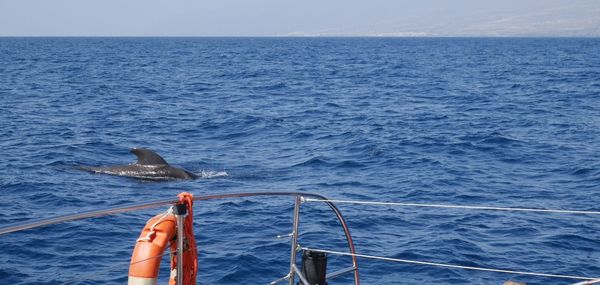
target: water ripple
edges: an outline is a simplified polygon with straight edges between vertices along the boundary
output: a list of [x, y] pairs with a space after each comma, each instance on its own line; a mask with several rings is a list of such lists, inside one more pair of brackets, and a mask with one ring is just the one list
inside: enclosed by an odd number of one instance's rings
[[[235, 38], [0, 38], [0, 155], [1, 224], [170, 197], [184, 190], [199, 194], [252, 191], [306, 191], [342, 199], [597, 210], [600, 175], [600, 102], [598, 98], [600, 63], [598, 39], [547, 39]], [[598, 260], [600, 226], [590, 217], [574, 217], [423, 210], [339, 205], [350, 225], [360, 253], [478, 266], [597, 276], [600, 268], [589, 260]], [[0, 284], [124, 284], [132, 246], [146, 220], [160, 210], [156, 209], [123, 215], [82, 221], [2, 236], [0, 244], [5, 250], [0, 263]], [[204, 202], [197, 205], [197, 234], [200, 251], [200, 284], [267, 283], [285, 274], [290, 245], [273, 237], [290, 231], [292, 206], [290, 199], [268, 198]], [[509, 279], [535, 284], [570, 284], [562, 279], [530, 278], [360, 260], [363, 284], [498, 284]], [[198, 173], [203, 179], [160, 183], [82, 173], [71, 166], [123, 164], [135, 161], [128, 148], [139, 146], [155, 149], [171, 163]], [[344, 249], [343, 233], [324, 205], [305, 203], [302, 209], [302, 243], [333, 249]], [[330, 256], [331, 270], [347, 266], [347, 259]], [[161, 270], [160, 283], [169, 278], [166, 267]]]

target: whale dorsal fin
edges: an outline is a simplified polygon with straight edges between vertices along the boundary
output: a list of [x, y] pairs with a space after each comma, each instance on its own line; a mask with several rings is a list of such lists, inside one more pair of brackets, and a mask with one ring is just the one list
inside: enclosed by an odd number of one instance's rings
[[168, 164], [161, 156], [154, 152], [150, 150], [142, 148], [134, 148], [130, 150], [132, 151], [131, 152], [136, 155], [138, 159], [137, 164], [144, 165], [168, 165]]

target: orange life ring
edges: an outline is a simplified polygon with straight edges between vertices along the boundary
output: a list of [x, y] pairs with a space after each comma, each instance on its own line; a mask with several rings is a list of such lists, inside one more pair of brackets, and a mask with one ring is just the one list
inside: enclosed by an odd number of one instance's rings
[[[161, 260], [168, 245], [176, 236], [176, 227], [177, 223], [174, 214], [168, 213], [158, 215], [150, 219], [146, 224], [140, 235], [140, 237], [137, 241], [133, 252], [129, 270], [128, 285], [156, 285], [157, 281]], [[172, 276], [169, 283], [175, 283]]]
[[183, 285], [196, 285], [197, 263], [197, 251], [193, 228], [193, 196], [189, 193], [184, 192], [178, 195], [179, 201], [187, 205], [187, 215], [184, 221], [184, 229], [183, 272], [179, 273], [175, 271], [176, 265], [176, 259], [177, 245], [175, 241], [177, 230], [177, 219], [173, 214], [171, 209], [164, 214], [160, 214], [150, 219], [146, 224], [137, 241], [133, 252], [129, 270], [128, 285], [156, 285], [157, 281], [161, 260], [167, 247], [171, 243], [170, 249], [171, 255], [171, 273], [169, 281], [170, 285], [176, 285], [176, 274], [183, 274]]

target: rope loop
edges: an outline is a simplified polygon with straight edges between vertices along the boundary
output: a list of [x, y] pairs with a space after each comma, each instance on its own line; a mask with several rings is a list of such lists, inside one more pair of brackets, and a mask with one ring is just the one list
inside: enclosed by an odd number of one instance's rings
[[146, 236], [142, 238], [139, 238], [135, 241], [143, 241], [150, 242], [154, 238], [156, 233], [155, 228], [158, 224], [159, 224], [168, 216], [173, 214], [173, 207], [171, 207], [166, 211], [164, 212], [160, 219], [159, 219], [151, 226], [150, 230]]

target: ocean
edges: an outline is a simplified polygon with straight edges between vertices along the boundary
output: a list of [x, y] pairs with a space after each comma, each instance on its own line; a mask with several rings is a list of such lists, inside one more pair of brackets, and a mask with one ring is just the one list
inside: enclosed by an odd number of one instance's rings
[[[153, 200], [174, 198], [182, 190], [198, 195], [241, 192], [296, 191], [321, 194], [331, 199], [600, 211], [600, 39], [594, 38], [0, 38], [0, 225]], [[592, 277], [600, 277], [600, 225], [597, 216], [339, 204], [355, 241], [357, 253], [395, 258], [473, 266]], [[0, 236], [0, 284], [126, 284], [131, 251], [147, 219], [163, 211], [165, 207], [60, 224]], [[195, 206], [195, 230], [199, 253], [198, 284], [266, 284], [285, 275], [289, 265], [289, 240], [274, 237], [291, 232], [293, 201], [290, 197], [262, 197], [198, 202]], [[397, 263], [358, 258], [362, 284], [500, 284], [508, 280], [537, 284], [573, 284], [576, 280], [493, 273]], [[170, 163], [199, 174], [201, 179], [157, 182], [80, 172], [74, 166], [127, 164], [136, 161], [129, 149], [142, 146], [156, 151]], [[302, 246], [344, 251], [346, 242], [333, 214], [321, 203], [303, 203], [300, 218], [300, 242]], [[349, 266], [349, 258], [329, 255], [329, 272]], [[160, 283], [168, 279], [168, 258], [163, 258]], [[329, 285], [352, 283], [351, 275], [329, 281]]]

